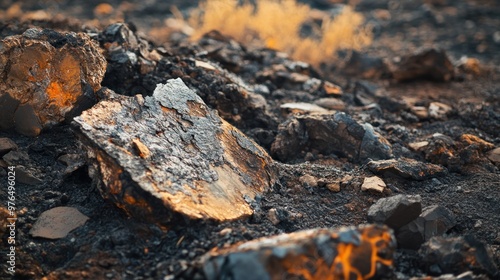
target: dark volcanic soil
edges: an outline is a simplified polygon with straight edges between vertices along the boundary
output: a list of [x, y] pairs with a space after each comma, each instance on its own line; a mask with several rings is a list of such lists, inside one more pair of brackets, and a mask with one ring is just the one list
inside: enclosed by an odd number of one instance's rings
[[[292, 164], [280, 164], [280, 183], [263, 196], [253, 216], [247, 220], [218, 224], [208, 221], [186, 221], [165, 229], [130, 218], [118, 208], [104, 200], [97, 189], [93, 187], [85, 165], [69, 175], [63, 174], [66, 167], [58, 158], [65, 154], [80, 154], [81, 150], [70, 126], [65, 124], [43, 132], [39, 137], [31, 138], [11, 132], [0, 132], [0, 137], [11, 138], [28, 157], [18, 161], [42, 182], [30, 184], [19, 183], [16, 195], [18, 214], [17, 226], [18, 260], [16, 279], [151, 279], [205, 279], [199, 268], [200, 257], [212, 248], [280, 233], [319, 227], [338, 227], [367, 223], [367, 209], [380, 198], [396, 194], [420, 194], [424, 207], [435, 204], [446, 207], [456, 216], [457, 224], [446, 233], [450, 236], [473, 235], [491, 247], [494, 262], [500, 267], [500, 170], [485, 158], [447, 165], [449, 171], [445, 176], [421, 181], [396, 178], [383, 178], [390, 190], [382, 194], [363, 192], [360, 188], [363, 178], [372, 174], [364, 164], [353, 164], [344, 159], [314, 154], [306, 155]], [[337, 83], [345, 89], [342, 98], [346, 105], [345, 111], [358, 120], [370, 123], [393, 144], [395, 158], [405, 157], [428, 161], [424, 154], [409, 149], [407, 144], [421, 141], [438, 132], [455, 139], [467, 132], [500, 147], [500, 55], [500, 6], [495, 0], [419, 1], [359, 1], [357, 8], [375, 28], [375, 41], [361, 53], [392, 63], [422, 48], [437, 47], [444, 49], [455, 62], [463, 56], [477, 58], [482, 69], [477, 73], [461, 72], [451, 81], [441, 83], [423, 80], [400, 83], [381, 74], [367, 79], [380, 88], [383, 95], [371, 96], [381, 106], [375, 107], [363, 106], [355, 96], [357, 83], [363, 79], [358, 75], [347, 75], [349, 57], [332, 64], [326, 57], [324, 66], [308, 73]], [[32, 21], [30, 25], [80, 31], [83, 21], [97, 31], [112, 22], [112, 18], [102, 19], [102, 27], [93, 18], [93, 10], [100, 0], [74, 4], [70, 1], [23, 1], [21, 7], [23, 11], [45, 9], [49, 12], [63, 14], [72, 20], [57, 17], [52, 20]], [[29, 231], [41, 213], [56, 206], [74, 206], [90, 218], [85, 225], [74, 230], [65, 238], [54, 240], [30, 237]], [[176, 63], [176, 68], [166, 68], [128, 87], [105, 79], [106, 86], [118, 92], [127, 89], [150, 94], [155, 84], [176, 76], [176, 71], [189, 71], [188, 61], [201, 46], [165, 43], [165, 57]], [[182, 10], [194, 5], [196, 1], [154, 1], [120, 6], [121, 1], [107, 1], [124, 10], [125, 19], [135, 24], [140, 34], [148, 34], [148, 28], [161, 25], [165, 17], [170, 15], [170, 4], [177, 4]], [[250, 119], [260, 114], [249, 112], [248, 117], [228, 119], [268, 150], [277, 133], [277, 125], [287, 118], [279, 113], [274, 118]], [[279, 105], [290, 101], [311, 102], [326, 96], [287, 89], [276, 80], [266, 83], [273, 90], [265, 96], [272, 112], [280, 112]], [[398, 250], [394, 275], [388, 275], [387, 279], [406, 279], [430, 274], [415, 251]], [[243, 51], [235, 54], [245, 58], [236, 61], [249, 64], [252, 58], [261, 58], [263, 62], [232, 70], [249, 84], [260, 83], [255, 75], [275, 53], [269, 50]], [[341, 178], [350, 174], [352, 178], [337, 194], [324, 187], [303, 187], [298, 180], [304, 173], [320, 178]], [[184, 80], [187, 85], [200, 91], [206, 87], [204, 99], [209, 105], [218, 104], [209, 98], [225, 85], [205, 71], [198, 77]], [[416, 106], [427, 106], [432, 102], [440, 102], [452, 106], [452, 111], [441, 119], [419, 118], [411, 109]], [[2, 36], [23, 31], [28, 27], [4, 13], [0, 28]], [[294, 216], [274, 226], [266, 216], [271, 208], [283, 209]], [[16, 1], [0, 1], [0, 9], [7, 9]], [[203, 57], [225, 66], [223, 59]], [[327, 1], [311, 1], [325, 8]], [[391, 104], [406, 104], [399, 109], [392, 109]], [[2, 238], [2, 261], [6, 241]], [[0, 179], [6, 181], [5, 173], [0, 171]], [[6, 200], [2, 189], [2, 202]]]

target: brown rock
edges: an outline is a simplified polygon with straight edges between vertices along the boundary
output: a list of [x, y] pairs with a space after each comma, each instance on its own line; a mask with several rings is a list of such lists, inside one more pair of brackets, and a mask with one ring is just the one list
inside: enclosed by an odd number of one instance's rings
[[76, 208], [70, 207], [56, 207], [42, 213], [35, 223], [29, 233], [34, 237], [39, 237], [51, 239], [58, 239], [63, 238], [71, 231], [85, 224], [85, 223], [89, 218], [80, 212]]
[[95, 179], [103, 196], [111, 200], [134, 217], [168, 225], [174, 218], [181, 216], [190, 219], [212, 219], [218, 221], [233, 220], [251, 215], [253, 211], [248, 203], [257, 195], [268, 189], [277, 179], [276, 171], [271, 159], [264, 150], [208, 108], [202, 100], [178, 78], [157, 86], [153, 96], [144, 98], [140, 96], [132, 97], [118, 96], [102, 101], [75, 119], [74, 123], [84, 146], [88, 151], [91, 177]]
[[392, 74], [395, 79], [399, 81], [406, 81], [418, 79], [428, 79], [443, 82], [449, 81], [454, 77], [455, 73], [454, 67], [445, 52], [441, 50], [431, 49], [419, 53], [406, 56], [402, 58], [400, 62], [396, 65], [396, 69], [392, 71]]
[[207, 279], [238, 279], [242, 280], [253, 279], [352, 279], [354, 274], [359, 279], [370, 279], [379, 277], [390, 272], [393, 264], [393, 255], [396, 244], [391, 230], [386, 227], [370, 225], [365, 226], [335, 229], [315, 229], [302, 231], [270, 237], [266, 237], [252, 241], [236, 244], [228, 248], [220, 249], [215, 249], [205, 255], [203, 259], [203, 269]]
[[382, 175], [387, 176], [395, 176], [408, 179], [419, 180], [423, 180], [439, 176], [446, 175], [447, 170], [441, 166], [417, 161], [417, 160], [406, 158], [401, 158], [397, 159], [391, 159], [387, 160], [371, 161], [368, 163], [368, 167], [373, 173]]
[[340, 184], [339, 182], [336, 182], [332, 183], [327, 183], [326, 186], [327, 189], [333, 192], [340, 192]]
[[386, 187], [386, 185], [382, 179], [376, 176], [371, 176], [373, 177], [368, 177], [364, 178], [363, 185], [362, 183], [361, 190], [364, 191], [373, 191], [377, 192], [382, 193]]
[[98, 90], [106, 69], [106, 61], [101, 54], [97, 45], [92, 41], [88, 35], [81, 33], [68, 33], [64, 34], [49, 30], [29, 29], [21, 35], [5, 37], [1, 42], [0, 55], [0, 75], [3, 79], [0, 83], [0, 130], [15, 128], [19, 133], [30, 136], [37, 136], [42, 129], [61, 122], [78, 114], [95, 100], [94, 92]]
[[308, 187], [314, 187], [318, 186], [318, 179], [311, 175], [307, 174], [302, 176], [299, 178], [299, 181], [303, 186]]

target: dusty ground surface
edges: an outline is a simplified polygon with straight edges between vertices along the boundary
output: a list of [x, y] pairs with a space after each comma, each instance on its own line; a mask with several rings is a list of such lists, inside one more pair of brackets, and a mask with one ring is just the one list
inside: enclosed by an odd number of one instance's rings
[[[212, 248], [274, 234], [318, 227], [334, 227], [366, 223], [367, 210], [374, 201], [389, 194], [377, 194], [360, 191], [360, 185], [364, 177], [372, 175], [363, 164], [351, 164], [343, 159], [311, 156], [292, 165], [282, 165], [280, 183], [263, 196], [258, 209], [250, 219], [222, 224], [196, 221], [174, 225], [167, 230], [129, 218], [119, 209], [103, 200], [97, 189], [91, 187], [91, 181], [84, 166], [69, 176], [63, 176], [64, 165], [58, 159], [61, 155], [79, 153], [79, 146], [69, 125], [62, 125], [33, 138], [9, 132], [0, 132], [0, 137], [11, 138], [28, 157], [21, 160], [41, 182], [33, 184], [19, 184], [17, 190], [18, 218], [17, 222], [18, 260], [16, 279], [39, 279], [45, 276], [52, 279], [165, 279], [204, 279], [198, 266], [199, 257]], [[407, 104], [425, 106], [434, 101], [445, 103], [454, 109], [443, 120], [419, 119], [407, 108], [394, 110], [361, 107], [353, 97], [359, 77], [344, 75], [342, 65], [325, 65], [326, 72], [321, 76], [342, 86], [345, 93], [341, 98], [346, 104], [346, 111], [356, 119], [371, 123], [393, 146], [395, 156], [426, 160], [423, 154], [408, 149], [408, 143], [417, 142], [435, 133], [442, 133], [454, 139], [465, 133], [473, 134], [500, 147], [500, 71], [500, 36], [498, 32], [500, 7], [496, 1], [400, 1], [361, 1], [357, 7], [375, 27], [375, 42], [362, 53], [390, 61], [423, 47], [441, 47], [456, 61], [463, 56], [478, 58], [484, 70], [476, 75], [463, 74], [449, 82], [439, 83], [422, 80], [400, 83], [381, 77], [371, 78], [371, 82], [383, 87], [385, 96]], [[451, 210], [457, 218], [457, 223], [448, 233], [451, 237], [472, 234], [490, 246], [494, 254], [494, 261], [500, 266], [500, 173], [498, 167], [480, 161], [466, 166], [451, 167], [447, 176], [421, 181], [392, 178], [384, 178], [392, 194], [421, 194], [423, 206], [438, 204]], [[31, 237], [28, 232], [41, 213], [56, 206], [74, 206], [90, 218], [85, 225], [59, 240], [49, 240]], [[161, 24], [170, 7], [162, 1], [145, 1], [146, 5], [129, 8], [125, 18], [137, 25], [141, 33], [147, 34], [148, 27]], [[99, 1], [87, 1], [83, 4], [71, 4], [66, 1], [34, 1], [38, 5], [23, 5], [22, 10], [44, 9], [86, 21], [94, 17], [92, 11]], [[397, 255], [395, 273], [387, 277], [404, 279], [429, 274], [416, 252], [400, 250]], [[321, 187], [307, 188], [301, 186], [297, 179], [306, 173], [319, 178], [338, 178], [351, 174], [354, 178], [337, 193]], [[321, 96], [299, 94], [289, 95], [277, 92], [266, 96], [276, 112], [283, 101], [313, 101]], [[266, 217], [270, 208], [285, 209], [300, 216], [274, 225]], [[270, 141], [257, 132], [258, 124], [245, 124], [246, 119], [234, 123], [268, 149]], [[43, 26], [77, 29], [80, 23], [58, 19], [52, 23], [39, 23]], [[276, 134], [276, 122], [260, 125], [273, 139]], [[189, 56], [189, 52], [179, 53], [182, 48], [166, 45], [173, 57]], [[238, 73], [250, 84], [256, 82], [250, 71]], [[2, 24], [2, 31], [19, 23], [15, 19]], [[1, 1], [0, 7], [5, 10], [14, 1]], [[229, 234], [220, 234], [226, 228], [232, 229]]]

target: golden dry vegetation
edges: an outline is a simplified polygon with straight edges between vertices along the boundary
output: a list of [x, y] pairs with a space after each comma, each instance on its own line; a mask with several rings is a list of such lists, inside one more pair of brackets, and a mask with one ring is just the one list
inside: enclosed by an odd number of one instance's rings
[[237, 0], [207, 0], [199, 5], [201, 6], [191, 13], [188, 23], [194, 28], [194, 32], [190, 38], [197, 40], [204, 34], [212, 30], [217, 30], [232, 37], [237, 41], [248, 44], [259, 42], [266, 47], [289, 53], [294, 58], [315, 64], [335, 58], [335, 51], [342, 49], [353, 49], [358, 50], [370, 44], [372, 40], [371, 27], [363, 25], [365, 20], [362, 15], [356, 12], [349, 6], [344, 7], [341, 13], [332, 18], [325, 13], [320, 19], [320, 23], [310, 36], [305, 38], [300, 35], [301, 26], [307, 22], [312, 22], [313, 10], [307, 5], [298, 3], [294, 0], [256, 0], [256, 6], [247, 3], [240, 5]]

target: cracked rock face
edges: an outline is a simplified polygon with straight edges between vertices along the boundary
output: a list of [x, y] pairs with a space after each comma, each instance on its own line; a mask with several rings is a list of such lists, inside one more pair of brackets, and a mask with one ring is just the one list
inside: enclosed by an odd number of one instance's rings
[[30, 136], [37, 136], [43, 129], [78, 115], [81, 111], [90, 107], [95, 103], [94, 92], [98, 90], [106, 69], [106, 61], [100, 52], [98, 46], [92, 41], [88, 35], [81, 33], [61, 33], [51, 30], [28, 29], [21, 35], [5, 37], [0, 43], [0, 129], [5, 130], [15, 128], [17, 132]]
[[139, 95], [132, 97], [112, 95], [75, 119], [74, 124], [83, 143], [87, 150], [91, 164], [90, 175], [95, 179], [102, 194], [133, 216], [166, 225], [178, 216], [190, 219], [210, 219], [218, 221], [232, 220], [251, 215], [253, 211], [249, 204], [255, 197], [273, 185], [277, 177], [272, 160], [263, 149], [235, 128], [220, 118], [215, 111], [208, 108], [202, 100], [179, 79], [158, 85], [152, 96], [144, 98]]
[[396, 244], [392, 231], [386, 227], [371, 225], [336, 229], [314, 229], [262, 238], [234, 245], [230, 247], [221, 249], [215, 249], [205, 255], [203, 265], [205, 275], [209, 280], [216, 279], [337, 279], [373, 279], [388, 274], [392, 268], [392, 259]]
[[301, 152], [305, 153], [314, 150], [321, 154], [326, 155], [334, 154], [338, 156], [347, 158], [353, 162], [362, 162], [368, 159], [389, 159], [392, 155], [392, 149], [390, 143], [383, 137], [374, 131], [373, 127], [369, 123], [361, 124], [357, 122], [348, 115], [344, 113], [336, 113], [334, 114], [322, 114], [302, 115], [294, 116], [279, 126], [279, 131], [275, 141], [272, 145], [271, 152], [281, 161], [287, 162], [299, 159]]

